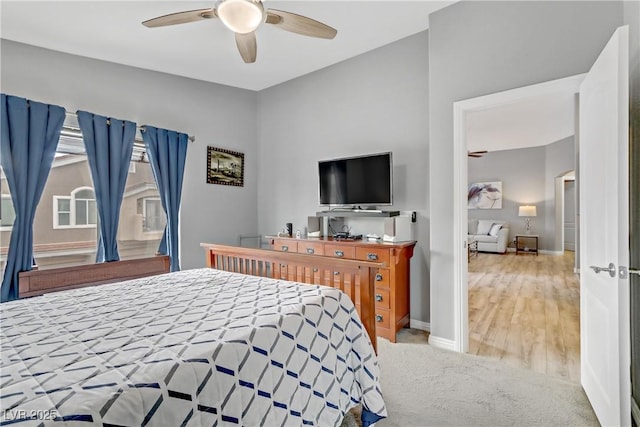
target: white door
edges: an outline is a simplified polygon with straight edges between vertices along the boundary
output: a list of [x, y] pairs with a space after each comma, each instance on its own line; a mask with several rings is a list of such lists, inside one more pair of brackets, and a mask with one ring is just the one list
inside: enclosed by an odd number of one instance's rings
[[[580, 217], [581, 285], [581, 379], [583, 387], [602, 426], [630, 426], [630, 365], [629, 280], [620, 276], [617, 268], [628, 265], [629, 257], [628, 176], [629, 105], [628, 60], [628, 26], [617, 29], [580, 86], [579, 140]], [[593, 267], [603, 267], [608, 269], [611, 264], [611, 272], [602, 269], [598, 274]]]
[[575, 189], [575, 181], [571, 180], [565, 180], [564, 183], [564, 250], [574, 252], [576, 249], [575, 245], [576, 235], [575, 237], [576, 229]]

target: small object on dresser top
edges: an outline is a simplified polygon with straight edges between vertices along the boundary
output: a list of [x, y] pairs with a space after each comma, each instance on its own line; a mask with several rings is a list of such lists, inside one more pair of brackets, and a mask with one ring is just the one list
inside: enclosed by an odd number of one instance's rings
[[366, 235], [367, 239], [371, 241], [376, 241], [380, 239], [381, 237], [378, 235], [374, 233], [371, 233]]
[[334, 237], [335, 240], [350, 240], [348, 241], [356, 240], [360, 240], [364, 237], [360, 234], [361, 235], [352, 235], [350, 234], [344, 235], [341, 233], [337, 233]]

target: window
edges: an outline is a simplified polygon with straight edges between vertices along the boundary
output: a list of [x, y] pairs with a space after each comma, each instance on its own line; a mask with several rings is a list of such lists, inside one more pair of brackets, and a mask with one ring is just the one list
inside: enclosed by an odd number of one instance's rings
[[80, 187], [73, 190], [70, 196], [53, 196], [54, 212], [54, 229], [69, 227], [70, 228], [95, 227], [97, 223], [97, 210], [94, 190], [89, 187]]
[[[35, 214], [33, 229], [34, 241], [34, 256], [40, 269], [75, 266], [95, 263], [98, 232], [98, 219], [94, 187], [81, 133], [74, 115], [67, 114], [51, 169]], [[121, 260], [151, 256], [156, 253], [164, 228], [164, 211], [158, 209], [159, 193], [149, 164], [144, 162], [145, 157], [144, 147], [138, 134], [133, 151], [132, 161], [128, 169], [128, 177], [121, 212], [118, 234], [118, 244]], [[13, 224], [14, 215], [4, 176], [0, 168], [2, 195], [0, 210], [0, 268], [6, 260], [11, 229], [9, 224]], [[150, 198], [148, 202], [142, 202], [140, 215], [136, 211], [136, 201], [140, 198], [145, 199]]]
[[56, 154], [35, 215], [33, 228], [34, 246], [34, 256], [40, 269], [75, 266], [95, 263], [98, 231], [97, 226], [97, 216], [94, 191], [87, 158], [84, 154], [84, 147], [80, 139], [80, 146], [71, 146], [61, 137]]
[[11, 229], [15, 220], [15, 212], [10, 194], [2, 194], [0, 202], [0, 229]]
[[160, 198], [154, 197], [148, 197], [143, 199], [143, 232], [164, 231], [166, 224], [165, 215]]
[[118, 248], [121, 259], [128, 259], [152, 256], [156, 253], [166, 225], [166, 216], [162, 207], [158, 191], [150, 164], [138, 161], [135, 168], [130, 167], [120, 212], [120, 218], [118, 232]]

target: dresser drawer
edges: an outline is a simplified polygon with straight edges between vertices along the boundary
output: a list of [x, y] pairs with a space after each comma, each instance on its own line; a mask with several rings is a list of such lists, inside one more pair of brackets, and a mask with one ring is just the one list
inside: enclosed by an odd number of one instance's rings
[[355, 259], [355, 249], [353, 246], [336, 244], [325, 244], [324, 247], [325, 252], [325, 256], [335, 257], [347, 259]]
[[380, 269], [379, 269], [375, 276], [375, 286], [378, 287], [389, 287], [390, 281], [390, 271], [391, 270], [382, 268]]
[[381, 288], [375, 288], [375, 302], [376, 310], [379, 308], [390, 309], [390, 294], [389, 289]]
[[390, 255], [389, 250], [385, 248], [365, 247], [356, 247], [356, 259], [361, 260], [367, 261], [382, 262], [389, 266]]
[[297, 252], [300, 253], [312, 255], [324, 255], [324, 244], [319, 242], [299, 241], [297, 247]]
[[375, 320], [377, 328], [378, 326], [382, 328], [389, 329], [391, 324], [390, 319], [391, 318], [390, 311], [376, 307], [376, 311]]
[[297, 252], [298, 242], [294, 240], [290, 239], [274, 239], [273, 250], [285, 252]]

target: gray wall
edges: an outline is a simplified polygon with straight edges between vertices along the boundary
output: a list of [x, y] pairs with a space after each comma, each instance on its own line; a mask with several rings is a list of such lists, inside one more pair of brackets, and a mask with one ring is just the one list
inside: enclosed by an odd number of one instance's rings
[[[394, 209], [418, 211], [418, 221], [415, 225], [418, 244], [412, 261], [411, 318], [427, 322], [429, 318], [428, 253], [429, 244], [428, 163], [428, 35], [423, 32], [327, 68], [260, 92], [258, 132], [259, 138], [258, 193], [259, 229], [262, 234], [272, 234], [280, 230], [285, 222], [292, 222], [295, 229], [304, 228], [308, 216], [319, 210], [317, 164], [318, 160], [345, 156], [392, 151], [394, 163]], [[372, 225], [352, 224], [365, 234]]]
[[543, 207], [545, 175], [545, 146], [490, 152], [480, 158], [468, 158], [468, 183], [496, 181], [502, 181], [502, 209], [468, 209], [468, 219], [487, 219], [505, 221], [509, 223], [510, 240], [516, 235], [524, 232], [524, 218], [518, 217], [518, 206], [525, 204], [535, 205], [539, 216], [531, 219], [532, 232], [541, 235], [540, 244], [541, 249], [544, 242], [541, 232], [544, 224], [544, 211]]
[[622, 4], [616, 2], [458, 2], [430, 15], [429, 46], [429, 123], [429, 156], [430, 184], [429, 191], [431, 211], [431, 325], [432, 334], [443, 339], [454, 339], [453, 277], [454, 273], [453, 205], [454, 191], [452, 187], [453, 148], [453, 102], [587, 72], [613, 32], [622, 22]]
[[468, 182], [502, 181], [503, 200], [501, 209], [473, 209], [468, 211], [468, 218], [473, 219], [494, 219], [508, 222], [510, 226], [510, 241], [517, 234], [522, 234], [525, 230], [525, 219], [518, 216], [519, 205], [535, 205], [537, 209], [537, 217], [531, 219], [532, 233], [540, 236], [539, 246], [540, 250], [559, 251], [561, 247], [556, 247], [555, 237], [556, 233], [555, 214], [555, 178], [574, 169], [574, 151], [573, 136], [545, 146], [491, 152], [480, 158], [470, 158], [468, 162]]
[[[62, 106], [72, 113], [81, 108], [96, 113], [189, 133], [198, 139], [189, 146], [183, 186], [180, 229], [182, 268], [204, 266], [204, 251], [198, 246], [202, 242], [237, 243], [238, 235], [255, 233], [257, 226], [256, 193], [256, 93], [249, 91], [57, 52], [23, 44], [2, 40], [1, 92]], [[245, 186], [240, 188], [206, 184], [206, 145], [227, 148], [245, 153]]]
[[[545, 175], [544, 212], [544, 231], [541, 236], [542, 245], [540, 249], [554, 251], [562, 251], [562, 243], [559, 237], [561, 231], [558, 227], [563, 227], [562, 217], [556, 217], [556, 186], [555, 179], [566, 174], [568, 171], [575, 171], [575, 146], [573, 136], [545, 146]], [[560, 221], [560, 224], [556, 224], [556, 220]]]

